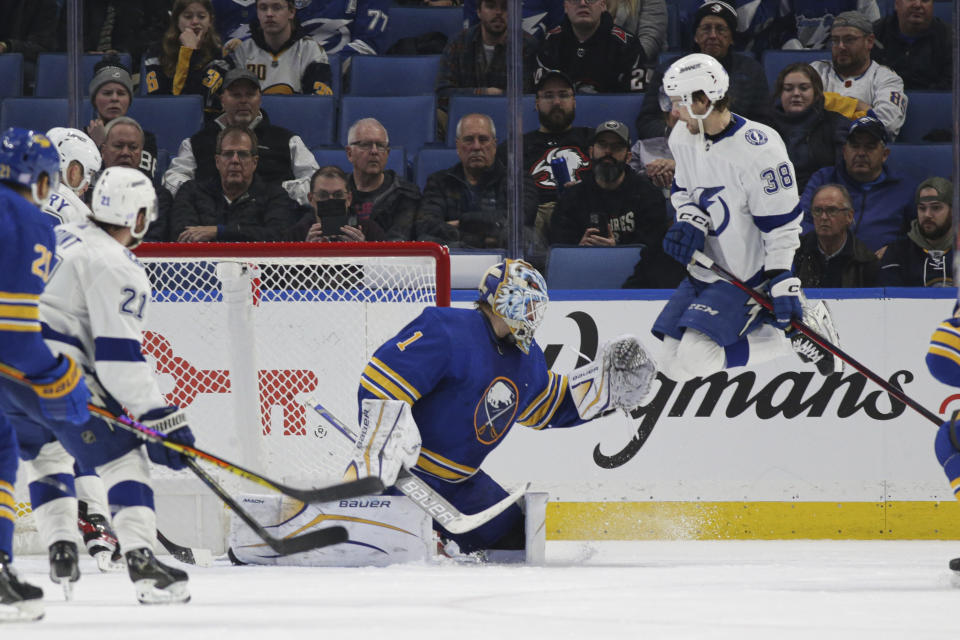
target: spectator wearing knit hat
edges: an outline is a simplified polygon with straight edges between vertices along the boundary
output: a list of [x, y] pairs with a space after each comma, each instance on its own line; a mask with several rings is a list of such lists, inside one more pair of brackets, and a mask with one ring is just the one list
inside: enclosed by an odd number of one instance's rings
[[[753, 57], [732, 51], [737, 23], [737, 12], [730, 3], [716, 0], [707, 0], [697, 11], [693, 26], [695, 50], [710, 55], [719, 61], [727, 72], [729, 77], [730, 110], [748, 119], [767, 123], [771, 122], [768, 85], [763, 67]], [[659, 105], [659, 94], [662, 84], [663, 74], [669, 64], [660, 64], [648, 86], [636, 125], [639, 139], [664, 137], [664, 117]]]
[[936, 287], [950, 287], [954, 285], [953, 274], [953, 262], [955, 243], [955, 231], [952, 221], [953, 184], [942, 177], [932, 177], [922, 181], [915, 193], [916, 215], [906, 236], [892, 243], [885, 253], [881, 262], [880, 281], [881, 286]]
[[[89, 94], [93, 109], [93, 117], [85, 131], [99, 147], [103, 145], [105, 138], [105, 126], [113, 119], [127, 114], [133, 99], [133, 82], [129, 71], [116, 56], [106, 56], [94, 67], [94, 76], [89, 85]], [[155, 174], [158, 148], [156, 138], [152, 132], [144, 131], [144, 141], [139, 168], [152, 178]]]

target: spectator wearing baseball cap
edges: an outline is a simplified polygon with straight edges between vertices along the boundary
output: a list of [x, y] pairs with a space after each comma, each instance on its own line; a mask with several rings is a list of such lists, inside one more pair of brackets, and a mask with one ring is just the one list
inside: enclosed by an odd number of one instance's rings
[[[848, 11], [839, 14], [834, 20], [830, 30], [831, 59], [813, 61], [811, 65], [821, 77], [825, 92], [856, 99], [858, 111], [871, 110], [884, 124], [891, 139], [894, 139], [902, 126], [906, 116], [908, 99], [905, 93], [903, 80], [895, 71], [871, 59], [871, 54], [875, 41], [872, 22], [859, 11]], [[843, 113], [849, 117], [851, 113]]]
[[936, 287], [954, 287], [953, 264], [956, 233], [952, 219], [953, 184], [943, 177], [930, 177], [918, 185], [915, 194], [916, 218], [912, 221], [907, 235], [890, 244], [881, 261], [880, 282], [881, 286]]
[[845, 12], [857, 12], [869, 23], [880, 20], [881, 12], [876, 0], [833, 0], [826, 2], [803, 0], [784, 0], [777, 2], [748, 3], [737, 2], [741, 28], [740, 35], [745, 48], [758, 53], [768, 49], [817, 50], [829, 47], [830, 30], [835, 20]]
[[803, 231], [810, 231], [813, 227], [810, 211], [813, 195], [822, 184], [835, 183], [843, 185], [850, 193], [854, 217], [851, 231], [869, 248], [881, 256], [884, 248], [905, 233], [914, 215], [914, 192], [912, 183], [886, 166], [886, 160], [891, 152], [887, 145], [890, 139], [888, 131], [880, 120], [872, 116], [864, 116], [852, 122], [842, 150], [842, 159], [836, 166], [820, 169], [812, 175], [800, 199], [800, 205], [804, 213]]
[[[584, 173], [581, 181], [565, 189], [554, 212], [549, 237], [550, 245], [577, 245], [587, 247], [611, 247], [628, 244], [643, 244], [642, 271], [647, 280], [641, 285], [656, 288], [674, 286], [681, 280], [683, 269], [662, 253], [662, 241], [668, 227], [665, 199], [662, 193], [647, 177], [639, 175], [628, 165], [630, 158], [630, 139], [628, 127], [622, 122], [611, 120], [596, 126], [590, 150], [592, 169]], [[597, 283], [598, 287], [619, 288], [621, 283]]]
[[[113, 119], [127, 115], [133, 99], [133, 83], [130, 72], [116, 55], [107, 55], [94, 66], [94, 75], [88, 87], [88, 91], [93, 108], [93, 118], [86, 128], [86, 132], [99, 148], [103, 145], [105, 138], [105, 127]], [[155, 176], [158, 151], [156, 136], [151, 132], [143, 130], [144, 139], [139, 168], [152, 178]]]
[[[697, 10], [693, 24], [693, 49], [684, 53], [699, 52], [712, 56], [722, 64], [729, 77], [730, 110], [749, 119], [769, 124], [771, 120], [768, 83], [763, 68], [754, 57], [734, 52], [733, 48], [737, 22], [737, 12], [730, 3], [717, 0], [708, 0]], [[665, 134], [665, 120], [659, 105], [659, 97], [663, 75], [670, 63], [659, 65], [646, 89], [646, 93], [636, 124], [638, 139], [662, 138]]]

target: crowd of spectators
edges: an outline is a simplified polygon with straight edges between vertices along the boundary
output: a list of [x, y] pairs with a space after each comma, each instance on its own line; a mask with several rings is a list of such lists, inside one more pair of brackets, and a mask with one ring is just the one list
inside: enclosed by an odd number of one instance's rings
[[[450, 97], [461, 95], [503, 95], [507, 85], [507, 0], [330, 1], [256, 0], [88, 0], [83, 3], [83, 48], [103, 55], [87, 88], [93, 117], [84, 128], [101, 150], [104, 166], [136, 166], [156, 181], [161, 217], [151, 228], [149, 241], [436, 241], [458, 249], [505, 249], [509, 232], [506, 148], [490, 113], [475, 112], [447, 122]], [[660, 243], [673, 215], [668, 197], [675, 167], [666, 141], [677, 118], [661, 87], [664, 70], [675, 57], [698, 50], [719, 60], [730, 76], [730, 110], [774, 127], [784, 140], [795, 168], [804, 231], [794, 267], [806, 286], [951, 286], [954, 231], [950, 218], [950, 167], [935, 168], [922, 184], [890, 167], [913, 91], [948, 91], [951, 87], [952, 29], [933, 15], [933, 0], [895, 0], [892, 13], [882, 15], [876, 1], [745, 3], [705, 0], [687, 17], [679, 43], [668, 38], [668, 6], [664, 0], [524, 0], [522, 71], [523, 92], [533, 94], [538, 123], [523, 134], [524, 200], [518, 208], [527, 258], [542, 267], [550, 245], [644, 245], [643, 258], [628, 286], [675, 287], [684, 273], [663, 256]], [[440, 126], [453, 129], [458, 162], [417, 182], [406, 157], [399, 172], [387, 168], [391, 131], [377, 119], [366, 117], [347, 124], [343, 168], [319, 165], [301, 136], [314, 122], [273, 124], [261, 102], [265, 94], [333, 95], [352, 55], [384, 55], [391, 6], [449, 7], [462, 4], [465, 28], [444, 46], [435, 85]], [[39, 53], [66, 49], [65, 12], [55, 0], [1, 1], [0, 52], [24, 55], [24, 88], [29, 94]], [[153, 95], [202, 95], [206, 123], [174, 149], [159, 150], [156, 135], [128, 116], [137, 93]], [[607, 118], [575, 125], [578, 96], [605, 93], [637, 95], [636, 121]], [[780, 69], [771, 92], [761, 59], [766, 49], [822, 49], [822, 59], [790, 62]], [[160, 165], [161, 150], [170, 154], [169, 166]]]

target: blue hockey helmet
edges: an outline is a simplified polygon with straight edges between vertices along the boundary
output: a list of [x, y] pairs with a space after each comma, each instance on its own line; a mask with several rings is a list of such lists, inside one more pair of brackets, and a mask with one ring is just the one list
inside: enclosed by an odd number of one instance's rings
[[[10, 127], [4, 131], [0, 137], [0, 181], [13, 183], [30, 188], [34, 202], [38, 204], [45, 202], [47, 195], [59, 186], [59, 155], [55, 147], [43, 133], [16, 127]], [[42, 175], [47, 175], [49, 187], [48, 194], [43, 194], [37, 190]]]
[[480, 300], [489, 304], [494, 314], [502, 319], [510, 329], [516, 344], [524, 353], [528, 353], [536, 331], [543, 319], [549, 299], [544, 278], [533, 266], [522, 260], [508, 259], [489, 268], [480, 281], [479, 288]]

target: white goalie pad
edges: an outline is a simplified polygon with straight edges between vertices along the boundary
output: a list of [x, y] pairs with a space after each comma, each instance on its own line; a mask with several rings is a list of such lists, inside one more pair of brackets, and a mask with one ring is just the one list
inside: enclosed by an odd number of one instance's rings
[[361, 414], [359, 432], [354, 442], [353, 459], [344, 475], [346, 480], [354, 477], [377, 476], [383, 481], [385, 486], [393, 486], [401, 467], [414, 467], [419, 457], [421, 442], [420, 434], [408, 404], [398, 400], [364, 399], [361, 405]]
[[627, 412], [642, 404], [649, 393], [657, 371], [653, 361], [637, 338], [630, 335], [624, 335], [603, 344], [596, 360], [576, 369], [568, 375], [568, 384], [581, 418], [587, 420], [600, 416], [610, 410], [619, 408]]
[[240, 495], [239, 501], [252, 517], [265, 526], [276, 537], [301, 534], [338, 525], [347, 528], [349, 542], [280, 557], [235, 515], [231, 514], [229, 545], [234, 555], [240, 562], [265, 565], [354, 567], [359, 566], [383, 566], [396, 563], [425, 561], [433, 557], [435, 552], [431, 517], [405, 496], [370, 496], [308, 506], [285, 495]]

